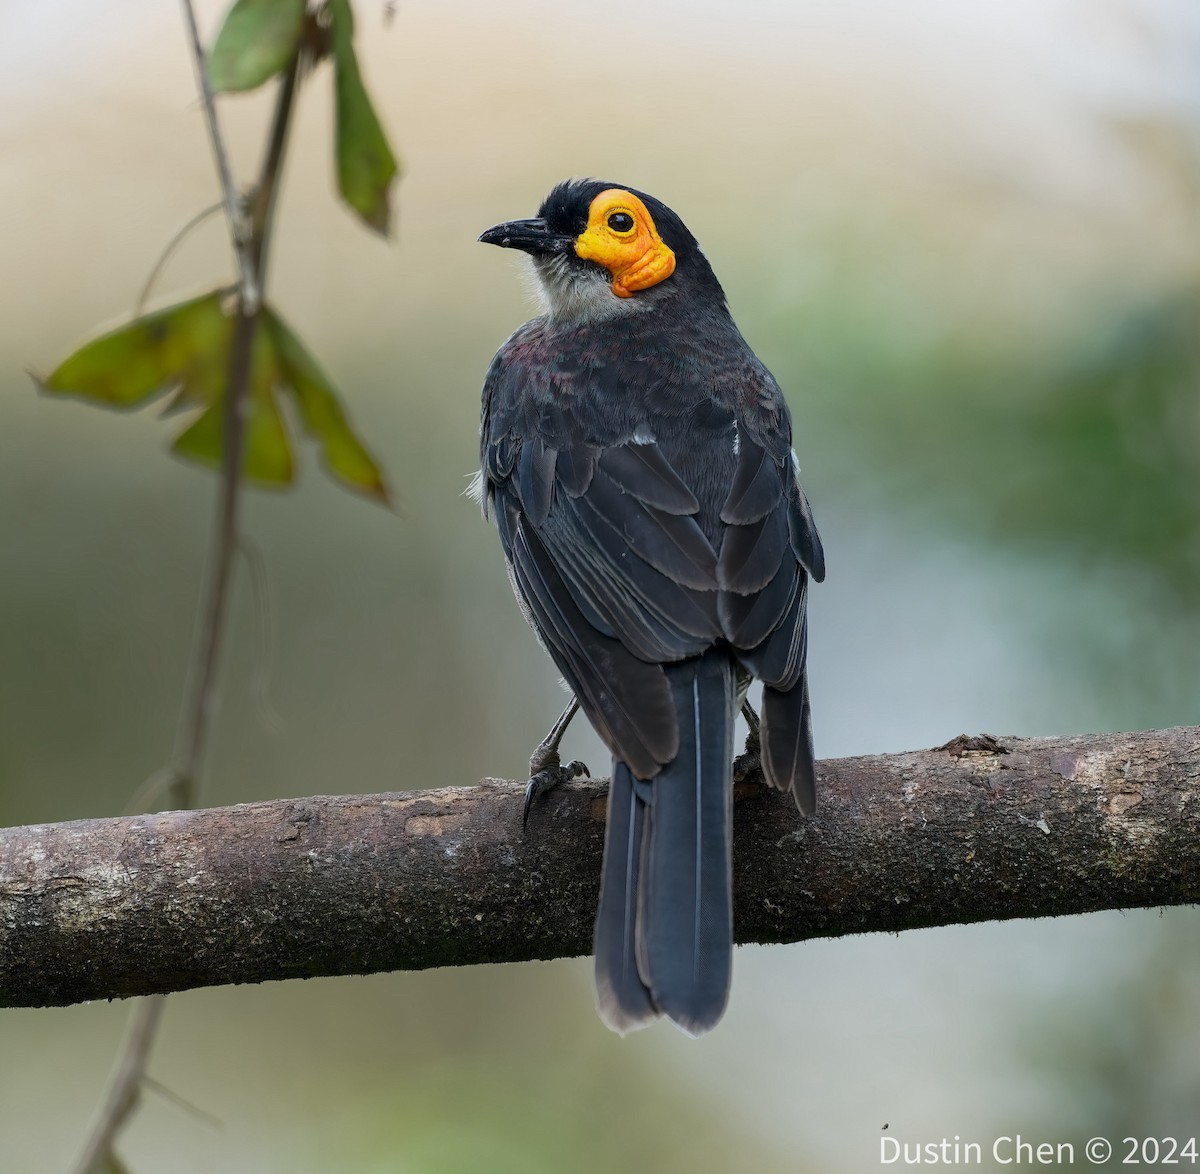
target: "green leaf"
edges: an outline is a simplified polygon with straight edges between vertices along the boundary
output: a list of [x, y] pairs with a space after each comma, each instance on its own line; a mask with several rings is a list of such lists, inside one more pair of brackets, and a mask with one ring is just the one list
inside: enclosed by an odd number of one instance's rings
[[385, 503], [389, 503], [389, 491], [379, 467], [350, 426], [336, 391], [324, 373], [299, 340], [274, 312], [263, 309], [263, 326], [273, 339], [284, 382], [293, 395], [306, 431], [321, 444], [325, 463], [330, 473], [350, 487]]
[[[268, 485], [286, 485], [292, 482], [294, 474], [291, 446], [275, 396], [275, 389], [283, 377], [264, 311], [255, 333], [243, 444], [242, 474], [249, 480]], [[178, 455], [220, 468], [224, 451], [225, 390], [223, 385], [220, 393], [191, 425], [176, 438], [171, 448]]]
[[353, 45], [353, 16], [348, 0], [329, 0], [331, 46], [334, 59], [336, 110], [336, 152], [339, 188], [344, 199], [369, 227], [384, 235], [388, 233], [390, 218], [390, 187], [398, 172], [397, 163], [363, 83]]
[[307, 0], [237, 0], [227, 14], [208, 59], [210, 78], [215, 91], [244, 91], [256, 88], [286, 68], [294, 53], [302, 30]]
[[181, 394], [202, 400], [210, 396], [215, 382], [223, 378], [219, 362], [214, 369], [214, 359], [228, 352], [229, 320], [222, 310], [222, 290], [139, 318], [130, 324], [85, 344], [57, 367], [42, 384], [44, 391], [78, 396], [119, 408], [134, 407], [173, 385], [181, 385]]
[[[219, 468], [224, 450], [224, 423], [234, 322], [225, 309], [226, 291], [219, 290], [143, 317], [84, 345], [67, 359], [41, 385], [47, 392], [79, 396], [111, 407], [132, 408], [174, 388], [167, 411], [201, 410], [171, 445], [177, 455]], [[292, 396], [305, 431], [319, 443], [329, 474], [348, 487], [388, 504], [390, 494], [380, 469], [350, 425], [335, 388], [304, 346], [271, 308], [262, 305], [257, 319], [247, 394], [242, 474], [250, 481], [272, 486], [289, 485], [295, 476], [292, 444], [279, 402], [281, 392]]]

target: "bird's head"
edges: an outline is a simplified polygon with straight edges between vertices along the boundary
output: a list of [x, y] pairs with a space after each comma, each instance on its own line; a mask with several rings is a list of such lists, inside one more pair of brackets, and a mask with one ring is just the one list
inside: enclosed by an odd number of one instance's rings
[[671, 209], [650, 195], [616, 183], [591, 179], [565, 181], [557, 185], [542, 203], [537, 218], [501, 223], [481, 234], [480, 242], [521, 250], [531, 256], [552, 318], [566, 321], [595, 321], [648, 309], [688, 292], [724, 303], [722, 290], [694, 237]]

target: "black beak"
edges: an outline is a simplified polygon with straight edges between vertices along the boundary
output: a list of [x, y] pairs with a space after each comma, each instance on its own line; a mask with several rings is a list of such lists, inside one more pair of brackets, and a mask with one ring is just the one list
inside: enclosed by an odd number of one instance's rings
[[514, 248], [533, 255], [548, 254], [567, 251], [573, 247], [573, 238], [552, 231], [541, 217], [503, 223], [490, 228], [478, 238], [480, 242], [496, 245], [503, 248]]

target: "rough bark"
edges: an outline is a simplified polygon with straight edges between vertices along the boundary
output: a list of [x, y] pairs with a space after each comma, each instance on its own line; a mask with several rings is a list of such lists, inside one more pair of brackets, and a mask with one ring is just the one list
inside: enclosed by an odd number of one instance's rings
[[[475, 788], [262, 802], [216, 809], [0, 830], [0, 1006], [43, 1006], [231, 983], [579, 955], [588, 951], [598, 886], [607, 783], [587, 780], [561, 788], [539, 804], [521, 834], [522, 786], [488, 779]], [[1200, 901], [1200, 728], [1048, 739], [963, 737], [937, 750], [826, 761], [819, 765], [821, 810], [812, 820], [801, 817], [785, 797], [750, 781], [738, 783], [735, 810], [735, 920], [739, 942], [772, 942], [966, 922]]]

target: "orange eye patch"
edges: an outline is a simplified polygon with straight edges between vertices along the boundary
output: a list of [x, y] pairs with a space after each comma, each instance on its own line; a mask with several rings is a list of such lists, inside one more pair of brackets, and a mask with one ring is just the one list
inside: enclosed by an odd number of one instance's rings
[[576, 240], [575, 251], [580, 258], [601, 264], [612, 276], [612, 290], [618, 297], [629, 298], [636, 291], [651, 287], [671, 276], [675, 268], [675, 254], [660, 238], [652, 217], [642, 201], [630, 192], [618, 189], [608, 189], [592, 200], [587, 228]]

